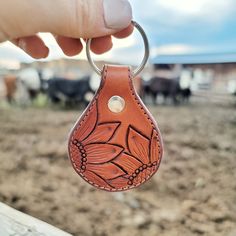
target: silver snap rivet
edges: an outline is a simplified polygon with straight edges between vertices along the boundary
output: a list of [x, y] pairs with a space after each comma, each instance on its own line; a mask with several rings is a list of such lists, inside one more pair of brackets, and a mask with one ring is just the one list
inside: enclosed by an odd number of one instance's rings
[[122, 110], [123, 112], [123, 110], [125, 106], [125, 101], [122, 97], [118, 96], [113, 96], [109, 99], [108, 104], [108, 106], [109, 110], [115, 113], [120, 113]]

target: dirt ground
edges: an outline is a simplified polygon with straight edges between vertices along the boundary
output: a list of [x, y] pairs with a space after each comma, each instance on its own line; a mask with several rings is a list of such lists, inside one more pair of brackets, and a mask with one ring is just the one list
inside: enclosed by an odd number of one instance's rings
[[148, 183], [137, 189], [122, 193], [108, 193], [95, 189], [83, 181], [73, 170], [67, 156], [67, 136], [70, 129], [81, 112], [75, 111], [64, 111], [49, 109], [40, 109], [0, 108], [0, 201], [28, 214], [39, 218], [74, 235], [113, 236], [154, 236], [158, 235], [167, 236], [187, 235], [236, 236], [236, 107], [229, 103], [215, 104], [206, 102], [194, 102], [190, 105], [179, 107], [165, 106], [152, 107], [151, 110], [157, 119], [163, 136], [165, 147], [165, 155], [158, 173]]

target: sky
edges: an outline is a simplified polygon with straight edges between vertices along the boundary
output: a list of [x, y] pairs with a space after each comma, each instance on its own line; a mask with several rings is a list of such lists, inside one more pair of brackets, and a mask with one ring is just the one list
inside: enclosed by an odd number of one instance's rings
[[[149, 40], [151, 52], [150, 58], [150, 62], [154, 63], [169, 62], [177, 60], [196, 60], [201, 61], [207, 60], [211, 61], [218, 60], [225, 61], [229, 60], [231, 61], [236, 60], [236, 0], [139, 0], [130, 0], [133, 9], [134, 19], [144, 28]], [[130, 38], [119, 40], [114, 40], [114, 45], [113, 50], [106, 54], [101, 56], [94, 56], [95, 59], [102, 60], [116, 61], [120, 63], [129, 64], [137, 64], [142, 60], [143, 50], [143, 46], [142, 39], [136, 31]], [[5, 63], [10, 63], [14, 64], [14, 61], [19, 61], [30, 62], [34, 60], [19, 49], [9, 43], [5, 43], [0, 46], [0, 65]], [[64, 57], [64, 55], [56, 44], [52, 36], [46, 34], [42, 35], [51, 51], [48, 60]], [[75, 57], [77, 59], [86, 59], [85, 52]]]

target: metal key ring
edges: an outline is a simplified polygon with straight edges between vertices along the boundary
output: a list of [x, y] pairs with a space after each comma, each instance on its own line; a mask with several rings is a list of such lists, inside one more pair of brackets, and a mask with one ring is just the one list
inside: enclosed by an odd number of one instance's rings
[[[136, 68], [133, 72], [133, 77], [136, 77], [144, 68], [148, 60], [149, 56], [149, 43], [145, 32], [143, 29], [137, 22], [133, 21], [132, 22], [133, 26], [139, 31], [143, 39], [144, 43], [144, 47], [145, 51], [143, 59], [139, 67]], [[92, 59], [90, 51], [90, 47], [91, 45], [92, 39], [88, 39], [86, 43], [86, 52], [88, 60], [90, 64], [97, 74], [101, 76], [102, 74], [102, 70], [98, 68]]]

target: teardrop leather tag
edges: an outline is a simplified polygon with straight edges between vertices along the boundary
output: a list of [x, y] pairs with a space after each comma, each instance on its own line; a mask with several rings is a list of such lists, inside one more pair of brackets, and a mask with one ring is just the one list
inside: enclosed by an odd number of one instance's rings
[[[104, 66], [101, 84], [93, 100], [77, 122], [70, 135], [69, 142], [69, 156], [73, 166], [77, 173], [85, 180], [92, 185], [98, 188], [109, 191], [121, 191], [130, 189], [140, 185], [152, 177], [157, 170], [160, 164], [163, 152], [161, 135], [156, 123], [152, 116], [149, 112], [136, 93], [133, 87], [131, 73], [129, 67], [110, 66]], [[115, 112], [109, 107], [118, 108], [118, 112]], [[120, 99], [112, 99], [115, 96]]]

